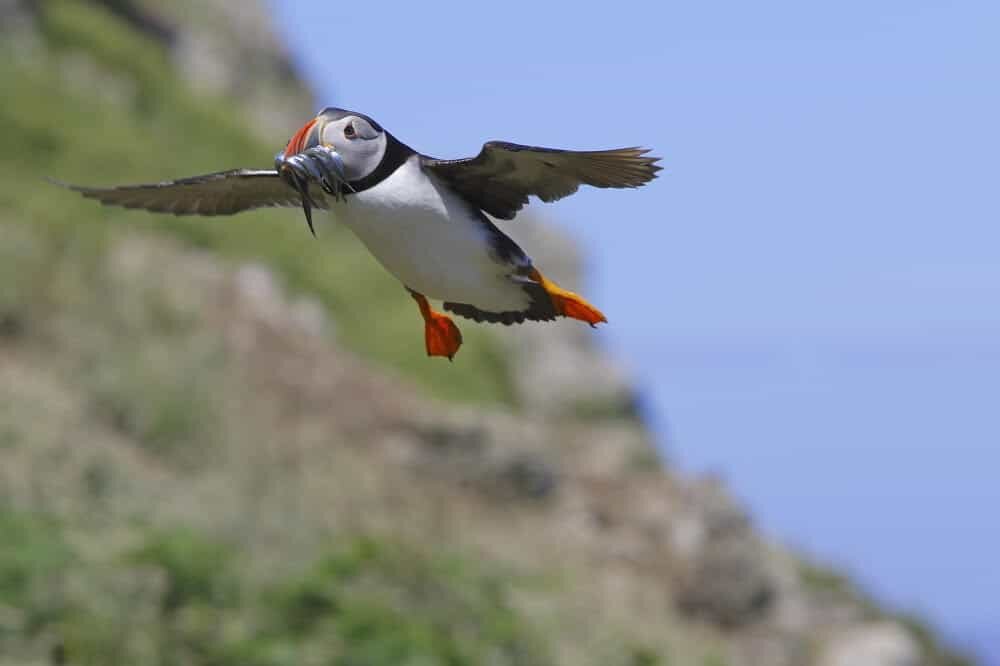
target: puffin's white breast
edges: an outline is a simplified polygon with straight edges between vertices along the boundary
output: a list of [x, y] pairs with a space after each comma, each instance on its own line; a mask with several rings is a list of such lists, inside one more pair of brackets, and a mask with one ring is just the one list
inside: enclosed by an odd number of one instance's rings
[[383, 181], [369, 189], [347, 197], [345, 202], [333, 207], [336, 216], [357, 235], [379, 262], [406, 286], [431, 298], [473, 305], [481, 309], [495, 312], [524, 310], [528, 305], [528, 297], [520, 286], [509, 278], [517, 266], [498, 260], [492, 249], [490, 232], [468, 203], [420, 169], [419, 156], [414, 155]]

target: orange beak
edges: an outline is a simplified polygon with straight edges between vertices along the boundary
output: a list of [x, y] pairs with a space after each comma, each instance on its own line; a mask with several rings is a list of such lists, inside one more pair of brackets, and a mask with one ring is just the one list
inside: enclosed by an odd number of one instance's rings
[[283, 152], [286, 158], [299, 153], [306, 149], [310, 134], [318, 122], [318, 118], [314, 118], [295, 133], [286, 146]]

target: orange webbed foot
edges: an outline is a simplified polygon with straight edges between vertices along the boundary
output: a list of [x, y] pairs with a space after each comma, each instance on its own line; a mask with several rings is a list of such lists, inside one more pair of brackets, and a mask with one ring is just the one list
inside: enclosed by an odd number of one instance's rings
[[428, 356], [445, 356], [451, 361], [462, 343], [462, 336], [460, 330], [450, 317], [432, 311], [432, 316], [425, 321], [425, 337], [426, 349]]
[[421, 294], [410, 290], [411, 295], [417, 303], [425, 323], [425, 345], [428, 356], [445, 356], [451, 361], [459, 349], [462, 343], [462, 334], [450, 317], [433, 310], [425, 297]]
[[539, 283], [549, 296], [555, 311], [559, 315], [583, 321], [593, 327], [600, 323], [606, 323], [607, 320], [603, 313], [576, 293], [563, 289], [543, 276], [537, 269], [532, 269], [530, 277]]

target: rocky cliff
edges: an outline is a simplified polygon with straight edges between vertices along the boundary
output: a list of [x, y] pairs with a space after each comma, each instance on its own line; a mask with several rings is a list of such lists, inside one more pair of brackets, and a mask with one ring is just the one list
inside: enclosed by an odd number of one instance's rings
[[[685, 479], [663, 465], [635, 410], [630, 384], [580, 326], [524, 326], [508, 334], [477, 330], [453, 368], [420, 357], [419, 320], [404, 296], [340, 230], [312, 242], [295, 215], [261, 212], [239, 222], [170, 220], [98, 209], [40, 183], [40, 174], [114, 182], [150, 169], [158, 177], [268, 160], [274, 145], [316, 107], [268, 27], [267, 13], [253, 2], [159, 3], [6, 0], [0, 7], [6, 51], [0, 73], [11, 100], [0, 111], [0, 155], [0, 428], [0, 663], [379, 664], [894, 665], [965, 663], [939, 646], [924, 627], [881, 611], [843, 578], [764, 539], [718, 479]], [[579, 259], [564, 255], [545, 259], [557, 279], [578, 283]], [[535, 248], [567, 244], [538, 222], [519, 231]]]

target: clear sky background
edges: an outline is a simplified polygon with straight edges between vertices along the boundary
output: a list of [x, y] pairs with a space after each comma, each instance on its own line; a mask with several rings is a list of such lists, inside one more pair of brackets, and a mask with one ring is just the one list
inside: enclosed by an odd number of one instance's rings
[[668, 458], [687, 471], [720, 471], [769, 534], [850, 570], [884, 601], [928, 615], [956, 640], [990, 655], [984, 663], [1000, 663], [1000, 238], [1000, 1], [901, 1], [611, 2], [393, 3], [271, 0], [287, 41], [323, 102], [367, 112], [415, 149], [445, 158], [473, 155], [487, 138], [580, 149], [646, 144], [664, 158], [665, 170], [652, 186], [634, 192], [587, 191], [541, 210], [584, 242], [592, 267], [587, 293], [612, 319], [601, 340], [630, 367], [645, 388]]

